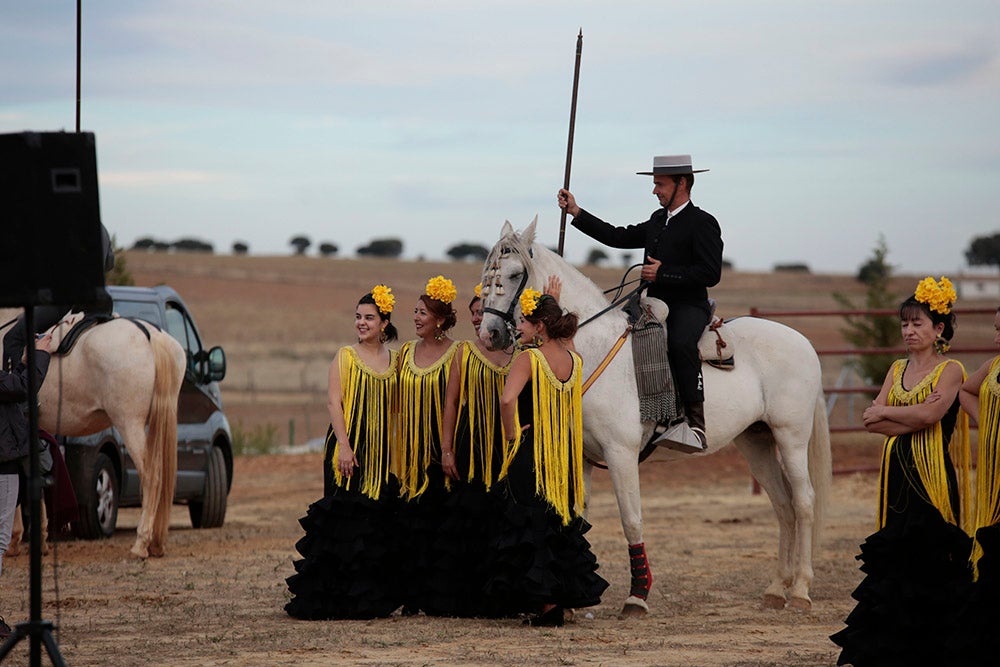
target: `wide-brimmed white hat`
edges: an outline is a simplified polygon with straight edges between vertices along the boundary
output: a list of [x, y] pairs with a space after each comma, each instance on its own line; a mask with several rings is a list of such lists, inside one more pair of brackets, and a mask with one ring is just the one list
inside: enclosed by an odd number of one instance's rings
[[672, 155], [668, 156], [655, 156], [653, 160], [653, 166], [652, 171], [636, 172], [639, 175], [679, 175], [699, 173], [710, 171], [707, 169], [702, 169], [696, 170], [692, 168], [692, 161], [690, 155]]

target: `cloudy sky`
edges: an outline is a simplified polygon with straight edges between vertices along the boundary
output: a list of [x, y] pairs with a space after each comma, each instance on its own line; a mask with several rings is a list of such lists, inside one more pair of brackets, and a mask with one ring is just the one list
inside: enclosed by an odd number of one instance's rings
[[[656, 205], [649, 177], [635, 176], [659, 154], [690, 153], [700, 169], [693, 200], [721, 220], [727, 258], [740, 270], [767, 270], [779, 263], [804, 262], [817, 271], [854, 273], [883, 236], [898, 272], [951, 274], [965, 267], [964, 252], [973, 237], [1000, 231], [1000, 4], [995, 0], [827, 0], [604, 1], [516, 0], [355, 1], [351, 0], [163, 0], [134, 3], [83, 1], [82, 128], [97, 135], [102, 218], [122, 246], [147, 236], [166, 241], [195, 236], [228, 253], [236, 240], [248, 243], [253, 254], [288, 254], [292, 235], [338, 244], [345, 256], [374, 238], [401, 237], [406, 257], [444, 258], [444, 250], [460, 241], [492, 245], [505, 218], [520, 228], [538, 214], [541, 239], [554, 247], [560, 223], [554, 194], [563, 181], [576, 35], [582, 27], [584, 40], [571, 187], [583, 207], [619, 225], [645, 220]], [[64, 0], [1, 0], [0, 10], [0, 133], [75, 128], [75, 3]], [[596, 243], [569, 228], [565, 255], [578, 263]]]

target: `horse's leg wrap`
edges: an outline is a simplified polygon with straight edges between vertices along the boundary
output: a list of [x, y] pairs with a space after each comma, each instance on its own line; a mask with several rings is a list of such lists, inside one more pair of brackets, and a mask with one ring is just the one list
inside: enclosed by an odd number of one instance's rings
[[631, 586], [629, 595], [643, 600], [647, 599], [653, 580], [645, 548], [643, 543], [628, 546], [631, 571]]

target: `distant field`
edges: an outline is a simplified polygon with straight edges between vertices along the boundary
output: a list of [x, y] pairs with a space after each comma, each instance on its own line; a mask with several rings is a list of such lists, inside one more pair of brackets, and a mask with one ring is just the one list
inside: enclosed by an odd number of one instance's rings
[[[460, 339], [473, 335], [466, 307], [482, 266], [471, 262], [424, 262], [377, 259], [334, 259], [294, 256], [234, 256], [129, 251], [126, 262], [138, 285], [169, 284], [181, 293], [195, 315], [206, 344], [224, 346], [230, 367], [222, 390], [231, 419], [247, 427], [274, 425], [283, 444], [291, 434], [297, 443], [324, 435], [327, 422], [325, 400], [328, 366], [337, 348], [353, 341], [353, 315], [357, 299], [379, 281], [390, 285], [397, 298], [393, 320], [404, 341], [414, 336], [410, 313], [428, 278], [442, 273], [458, 286], [459, 321], [454, 334]], [[849, 295], [860, 307], [865, 287], [849, 275], [728, 271], [711, 293], [723, 318], [745, 315], [754, 307], [771, 310], [818, 310], [839, 308], [833, 293]], [[841, 318], [798, 317], [781, 319], [807, 336], [818, 350], [844, 346]], [[990, 345], [993, 318], [982, 316], [960, 321], [955, 341], [956, 345]], [[583, 272], [605, 289], [619, 283], [621, 268], [582, 267]], [[828, 384], [835, 381], [844, 359], [840, 357], [823, 359]], [[921, 276], [901, 276], [892, 285], [903, 299]], [[962, 302], [963, 307], [992, 307], [997, 304]], [[962, 360], [978, 366], [985, 354]]]

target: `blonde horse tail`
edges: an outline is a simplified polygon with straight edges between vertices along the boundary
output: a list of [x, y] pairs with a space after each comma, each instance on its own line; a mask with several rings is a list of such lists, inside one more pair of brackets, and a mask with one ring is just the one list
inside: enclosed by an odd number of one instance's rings
[[153, 513], [150, 555], [163, 555], [175, 491], [177, 468], [177, 405], [183, 370], [179, 368], [170, 346], [175, 341], [166, 334], [158, 331], [151, 336], [151, 343], [154, 355], [155, 373], [154, 388], [149, 417], [146, 453], [146, 476], [150, 481], [150, 506]]
[[813, 548], [814, 552], [819, 542], [828, 509], [832, 480], [832, 458], [829, 426], [825, 402], [822, 392], [816, 398], [814, 411], [813, 428], [809, 443], [808, 466], [810, 480], [814, 493]]

